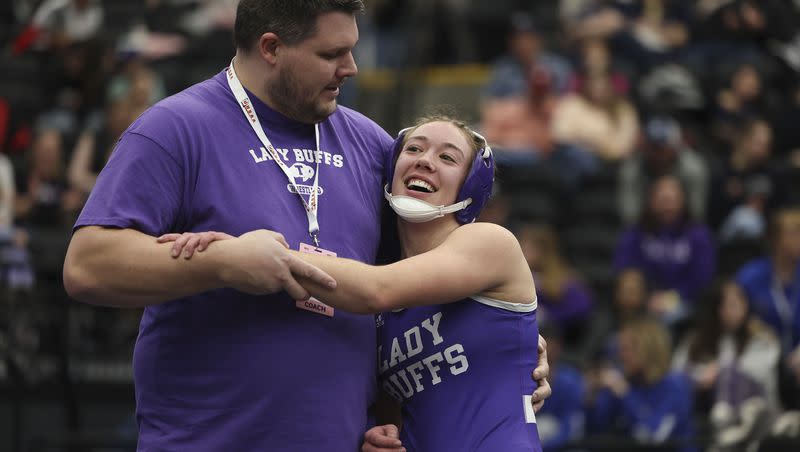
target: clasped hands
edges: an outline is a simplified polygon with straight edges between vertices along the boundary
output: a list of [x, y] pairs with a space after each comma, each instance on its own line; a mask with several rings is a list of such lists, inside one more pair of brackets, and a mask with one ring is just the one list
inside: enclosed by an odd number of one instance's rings
[[196, 252], [204, 252], [213, 241], [229, 241], [223, 251], [223, 261], [227, 264], [220, 270], [226, 286], [246, 293], [260, 295], [273, 293], [285, 290], [294, 300], [307, 300], [311, 295], [296, 279], [305, 278], [323, 286], [335, 288], [337, 283], [331, 276], [317, 267], [304, 261], [289, 251], [290, 247], [282, 234], [272, 231], [261, 229], [248, 232], [237, 237], [222, 232], [210, 231], [195, 233], [168, 233], [157, 238], [158, 243], [173, 242], [170, 252], [173, 258], [182, 257], [189, 260]]

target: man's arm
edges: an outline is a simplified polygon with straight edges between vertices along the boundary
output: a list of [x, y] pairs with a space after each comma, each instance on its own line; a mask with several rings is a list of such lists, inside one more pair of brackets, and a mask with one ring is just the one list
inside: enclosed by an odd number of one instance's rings
[[123, 307], [140, 307], [218, 288], [228, 287], [252, 294], [266, 294], [286, 290], [294, 299], [306, 299], [310, 295], [295, 280], [293, 274], [308, 277], [325, 286], [335, 285], [334, 281], [319, 269], [296, 258], [288, 252], [286, 243], [281, 235], [270, 231], [259, 231], [245, 234], [233, 240], [220, 241], [190, 260], [171, 258], [169, 252], [170, 244], [157, 243], [156, 238], [132, 229], [118, 229], [88, 226], [77, 230], [72, 237], [65, 260], [63, 274], [65, 288], [72, 297], [85, 303]]

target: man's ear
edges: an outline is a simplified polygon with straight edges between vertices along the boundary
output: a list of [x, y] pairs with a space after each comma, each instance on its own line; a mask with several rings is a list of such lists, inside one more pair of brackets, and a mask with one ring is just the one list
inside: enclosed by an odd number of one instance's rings
[[260, 55], [270, 64], [275, 64], [277, 60], [278, 49], [282, 44], [280, 38], [275, 33], [269, 32], [263, 34], [259, 39], [257, 44]]

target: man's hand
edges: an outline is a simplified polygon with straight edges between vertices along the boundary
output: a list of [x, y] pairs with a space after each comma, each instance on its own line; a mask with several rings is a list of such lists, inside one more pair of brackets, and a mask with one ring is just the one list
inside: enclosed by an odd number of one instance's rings
[[547, 360], [546, 343], [545, 339], [539, 334], [538, 345], [538, 354], [539, 358], [537, 367], [534, 370], [531, 377], [537, 382], [537, 387], [532, 396], [531, 402], [533, 405], [534, 412], [538, 412], [544, 404], [545, 399], [549, 397], [553, 392], [547, 379], [549, 375], [549, 365]]
[[289, 246], [282, 234], [266, 230], [256, 230], [244, 234], [237, 238], [224, 233], [217, 232], [166, 234], [156, 239], [160, 243], [175, 241], [171, 250], [172, 257], [176, 258], [183, 254], [185, 259], [191, 258], [195, 251], [202, 252], [214, 241], [229, 240], [227, 264], [221, 270], [226, 285], [242, 292], [253, 294], [269, 294], [284, 290], [295, 300], [306, 300], [311, 296], [296, 280], [294, 275], [305, 277], [321, 285], [332, 288], [336, 286], [335, 280], [323, 271], [288, 252]]
[[362, 447], [362, 452], [404, 452], [407, 450], [403, 447], [399, 437], [399, 429], [393, 424], [378, 426], [372, 428], [365, 433], [363, 446]]

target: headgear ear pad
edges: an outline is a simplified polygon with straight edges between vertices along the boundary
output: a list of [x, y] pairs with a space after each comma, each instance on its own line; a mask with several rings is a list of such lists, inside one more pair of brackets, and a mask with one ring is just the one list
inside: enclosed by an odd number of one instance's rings
[[[478, 138], [483, 144], [477, 151], [467, 175], [455, 202], [460, 202], [471, 198], [471, 203], [462, 210], [455, 213], [457, 219], [460, 224], [470, 223], [474, 221], [485, 206], [491, 196], [494, 180], [495, 164], [492, 151], [486, 142], [485, 138], [479, 134], [471, 131], [472, 135]], [[402, 150], [405, 134], [413, 128], [407, 128], [400, 131], [392, 146], [391, 161], [386, 164], [386, 182], [390, 193], [397, 158]]]

